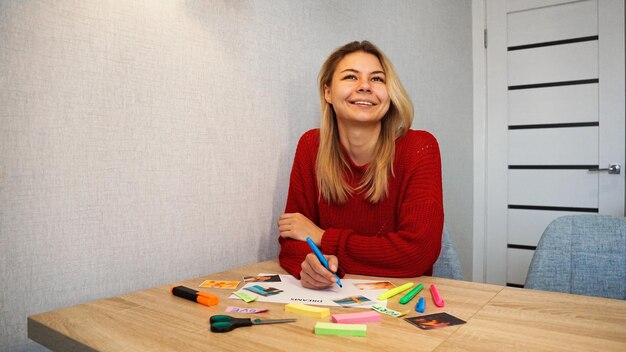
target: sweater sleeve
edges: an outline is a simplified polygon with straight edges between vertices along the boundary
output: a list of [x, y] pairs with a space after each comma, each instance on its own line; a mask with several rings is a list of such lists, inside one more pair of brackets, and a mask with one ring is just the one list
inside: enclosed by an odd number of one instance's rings
[[396, 211], [397, 223], [397, 231], [373, 236], [360, 235], [351, 229], [327, 228], [322, 238], [322, 247], [327, 254], [333, 254], [338, 257], [340, 266], [348, 273], [390, 277], [413, 277], [432, 273], [432, 266], [439, 256], [444, 215], [443, 210], [441, 176], [441, 163], [438, 144], [432, 135], [425, 133], [426, 142], [408, 146], [401, 156], [403, 165], [409, 167], [403, 181], [404, 194], [398, 200], [399, 204]]
[[[315, 137], [317, 130], [311, 130], [303, 135], [299, 140], [295, 155], [291, 173], [285, 213], [292, 213], [299, 212], [308, 218], [316, 224], [319, 224], [319, 213], [317, 205], [317, 187], [315, 175], [315, 167], [318, 144]], [[304, 260], [307, 254], [311, 253], [311, 249], [306, 242], [296, 240], [287, 238], [278, 237], [281, 248], [279, 255], [279, 263], [285, 270], [295, 277], [300, 279], [301, 264]]]

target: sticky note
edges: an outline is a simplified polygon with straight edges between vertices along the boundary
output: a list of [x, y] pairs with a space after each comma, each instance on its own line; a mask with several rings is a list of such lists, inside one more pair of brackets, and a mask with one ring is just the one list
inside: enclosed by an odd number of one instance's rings
[[311, 306], [300, 303], [290, 303], [285, 306], [285, 311], [291, 312], [308, 316], [321, 319], [329, 316], [330, 312], [329, 308]]
[[332, 315], [332, 321], [336, 323], [351, 324], [360, 323], [377, 322], [381, 321], [381, 315], [374, 311], [364, 311], [366, 312], [352, 313], [340, 314], [336, 314]]
[[247, 293], [242, 291], [237, 291], [239, 292], [234, 292], [234, 294], [243, 300], [247, 303], [251, 302], [255, 300], [256, 300], [257, 296], [250, 294]]
[[401, 312], [386, 308], [379, 305], [373, 305], [370, 307], [378, 312], [389, 315], [393, 317], [400, 317], [409, 313], [410, 312], [409, 310]]
[[317, 322], [315, 326], [315, 334], [322, 335], [350, 336], [366, 336], [366, 332], [367, 326], [364, 324], [342, 324], [323, 322]]

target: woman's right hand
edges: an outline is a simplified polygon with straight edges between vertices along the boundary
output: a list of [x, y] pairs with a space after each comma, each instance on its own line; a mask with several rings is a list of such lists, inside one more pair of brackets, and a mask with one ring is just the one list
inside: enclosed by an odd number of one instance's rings
[[336, 285], [337, 280], [334, 274], [338, 268], [338, 260], [336, 256], [332, 255], [325, 255], [329, 265], [330, 271], [324, 267], [314, 253], [309, 253], [305, 258], [301, 265], [300, 281], [303, 287], [313, 289], [324, 289]]

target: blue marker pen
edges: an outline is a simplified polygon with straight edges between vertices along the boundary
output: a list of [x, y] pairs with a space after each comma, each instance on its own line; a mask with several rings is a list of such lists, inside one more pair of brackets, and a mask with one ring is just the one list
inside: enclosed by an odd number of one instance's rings
[[416, 306], [415, 310], [420, 313], [423, 313], [425, 309], [425, 299], [424, 297], [420, 297]]
[[[323, 266], [330, 271], [328, 263], [326, 259], [315, 244], [310, 237], [306, 237], [306, 241], [313, 251]], [[342, 286], [340, 279], [336, 273], [334, 273], [334, 274], [337, 279], [337, 283], [339, 287], [343, 287]]]

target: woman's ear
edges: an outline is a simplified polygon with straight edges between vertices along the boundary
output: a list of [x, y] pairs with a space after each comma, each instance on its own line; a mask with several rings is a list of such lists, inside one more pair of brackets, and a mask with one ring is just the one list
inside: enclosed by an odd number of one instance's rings
[[324, 95], [325, 99], [328, 104], [332, 104], [331, 96], [331, 92], [330, 87], [329, 87], [326, 85], [324, 85]]

